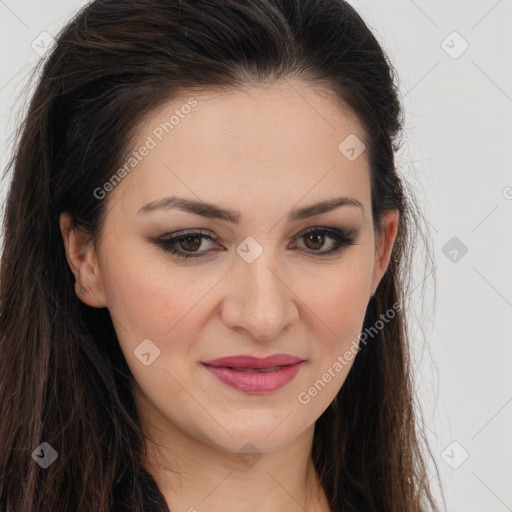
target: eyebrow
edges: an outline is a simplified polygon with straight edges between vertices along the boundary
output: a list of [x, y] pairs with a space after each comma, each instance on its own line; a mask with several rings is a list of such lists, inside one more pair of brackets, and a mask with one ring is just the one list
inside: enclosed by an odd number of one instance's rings
[[[137, 212], [137, 215], [148, 213], [157, 210], [166, 209], [177, 209], [210, 218], [224, 220], [238, 225], [240, 218], [240, 212], [233, 210], [225, 209], [213, 204], [201, 201], [171, 196], [147, 203]], [[306, 207], [292, 210], [287, 216], [288, 221], [295, 221], [326, 213], [343, 206], [351, 206], [360, 208], [363, 213], [364, 208], [361, 202], [354, 198], [350, 197], [339, 197], [332, 199], [322, 201]]]

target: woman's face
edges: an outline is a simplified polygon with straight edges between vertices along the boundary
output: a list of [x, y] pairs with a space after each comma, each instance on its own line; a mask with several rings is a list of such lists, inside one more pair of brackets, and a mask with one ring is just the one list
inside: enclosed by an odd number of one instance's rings
[[[349, 372], [355, 354], [368, 300], [386, 269], [398, 221], [396, 210], [384, 219], [384, 235], [376, 239], [373, 230], [367, 153], [363, 147], [364, 133], [359, 122], [312, 86], [298, 81], [283, 82], [236, 91], [194, 94], [165, 105], [146, 119], [137, 136], [122, 180], [115, 187], [104, 186], [107, 215], [97, 252], [75, 262], [77, 281], [88, 290], [78, 296], [92, 307], [108, 307], [123, 352], [136, 384], [136, 401], [144, 416], [163, 429], [177, 430], [208, 445], [235, 453], [250, 442], [263, 452], [281, 448], [310, 428], [333, 400]], [[250, 359], [215, 361], [221, 358], [244, 356], [264, 358], [278, 354], [286, 357], [261, 363]], [[333, 207], [322, 206], [336, 200]]]

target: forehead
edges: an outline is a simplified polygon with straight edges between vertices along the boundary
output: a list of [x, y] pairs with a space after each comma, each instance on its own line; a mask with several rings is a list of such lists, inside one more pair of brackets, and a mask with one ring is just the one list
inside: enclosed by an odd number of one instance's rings
[[355, 160], [349, 159], [343, 152], [346, 139], [366, 143], [364, 130], [354, 115], [326, 89], [303, 82], [290, 80], [229, 90], [205, 90], [181, 95], [153, 110], [139, 126], [129, 150], [137, 152], [146, 146], [150, 148], [119, 187], [125, 187], [126, 198], [140, 204], [179, 192], [211, 202], [221, 202], [222, 198], [239, 201], [235, 206], [242, 211], [244, 194], [254, 205], [259, 200], [259, 207], [268, 202], [295, 203], [306, 195], [312, 201], [341, 193], [347, 195], [358, 195], [362, 202], [369, 198], [369, 169], [365, 151]]

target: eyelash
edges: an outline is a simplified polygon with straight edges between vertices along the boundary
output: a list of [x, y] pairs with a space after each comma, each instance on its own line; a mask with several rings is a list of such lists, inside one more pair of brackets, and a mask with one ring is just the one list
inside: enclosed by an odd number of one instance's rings
[[[312, 234], [317, 235], [319, 234], [323, 235], [327, 234], [330, 238], [334, 239], [337, 245], [334, 248], [324, 252], [310, 251], [299, 251], [310, 257], [324, 256], [335, 254], [340, 252], [348, 246], [353, 245], [357, 234], [355, 229], [351, 229], [344, 231], [326, 227], [314, 227], [296, 237], [303, 238]], [[190, 237], [205, 239], [216, 242], [216, 238], [209, 235], [201, 230], [190, 231], [182, 232], [171, 237], [163, 237], [150, 240], [163, 249], [164, 251], [184, 260], [191, 258], [199, 258], [203, 257], [207, 251], [200, 253], [184, 253], [173, 248], [178, 243]], [[307, 254], [307, 252], [311, 253], [314, 255]]]

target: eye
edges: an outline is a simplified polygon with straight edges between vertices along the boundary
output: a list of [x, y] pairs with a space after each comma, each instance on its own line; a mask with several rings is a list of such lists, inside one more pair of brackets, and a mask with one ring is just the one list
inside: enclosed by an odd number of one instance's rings
[[[334, 228], [324, 227], [318, 227], [310, 229], [296, 238], [299, 240], [303, 240], [306, 247], [310, 251], [306, 251], [306, 256], [323, 256], [333, 254], [340, 252], [348, 246], [355, 244], [356, 230], [352, 229], [348, 230], [339, 230]], [[318, 250], [323, 247], [328, 239], [331, 239], [334, 243], [331, 242], [330, 249], [322, 251]]]
[[[205, 251], [198, 252], [202, 246], [204, 240], [213, 241], [217, 239], [201, 230], [194, 230], [196, 231], [180, 232], [171, 236], [166, 235], [166, 236], [151, 240], [165, 251], [183, 259], [191, 258], [198, 258], [204, 256]], [[178, 250], [175, 246], [179, 246]]]
[[[309, 256], [322, 256], [339, 252], [350, 245], [354, 245], [354, 241], [356, 236], [356, 230], [339, 230], [334, 228], [324, 227], [318, 227], [311, 229], [293, 238], [304, 242], [306, 250], [299, 251]], [[209, 233], [202, 230], [180, 232], [151, 240], [165, 251], [181, 259], [196, 258], [204, 257], [209, 251], [204, 248], [204, 241], [216, 242], [217, 237]], [[330, 238], [331, 242], [329, 250], [320, 250]], [[293, 243], [293, 248], [297, 248], [297, 243]]]

